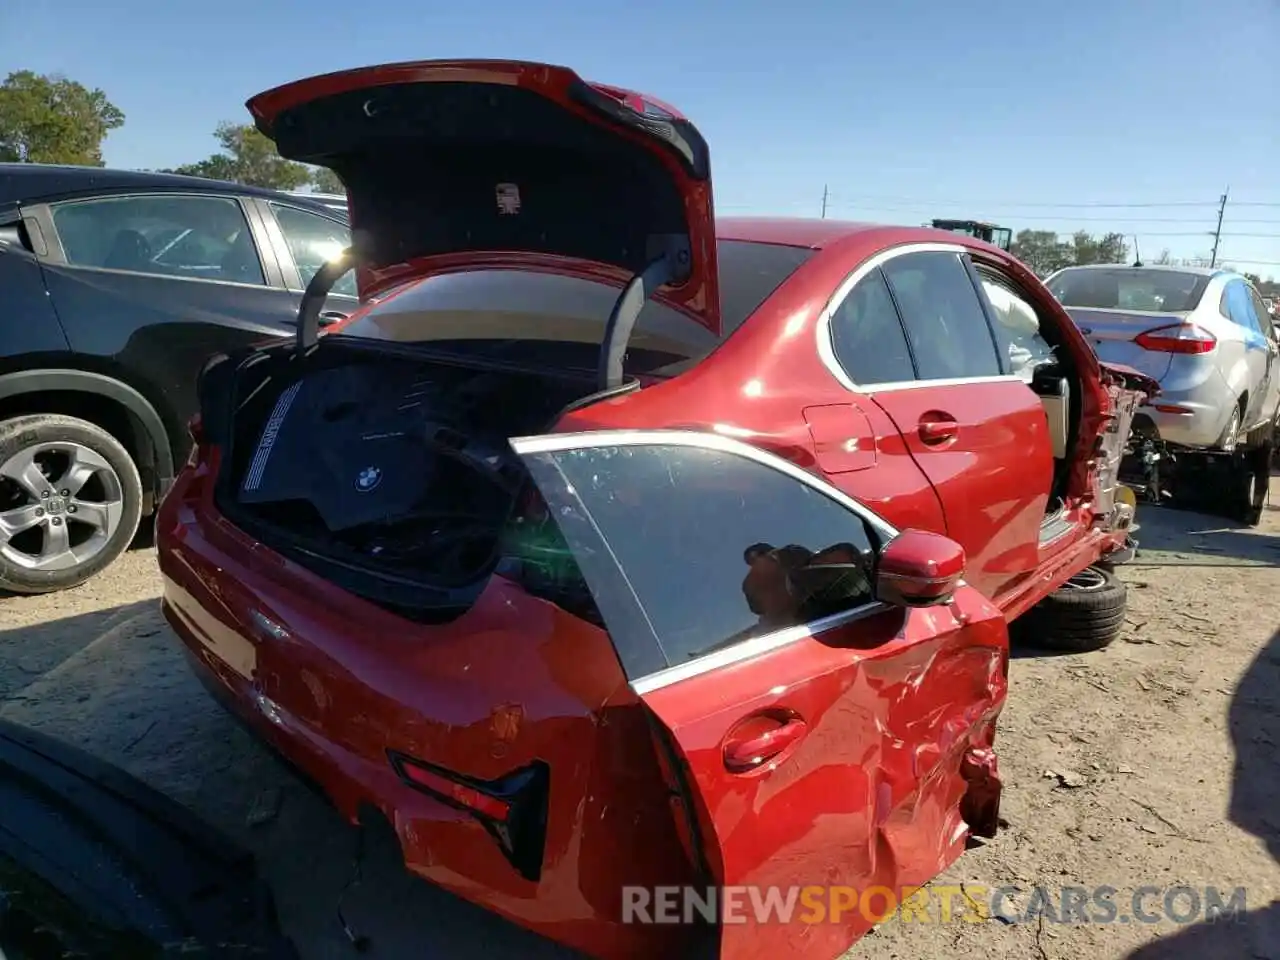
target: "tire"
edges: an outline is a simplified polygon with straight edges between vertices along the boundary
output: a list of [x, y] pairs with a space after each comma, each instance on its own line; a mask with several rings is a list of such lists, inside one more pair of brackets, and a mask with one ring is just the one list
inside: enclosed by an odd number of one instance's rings
[[1215, 449], [1225, 452], [1233, 452], [1237, 446], [1238, 436], [1243, 416], [1242, 402], [1238, 400], [1236, 405], [1232, 411], [1227, 424], [1215, 445]]
[[1257, 527], [1262, 520], [1270, 478], [1271, 446], [1267, 445], [1248, 451], [1229, 474], [1226, 511], [1228, 517], [1250, 527]]
[[128, 452], [114, 437], [89, 421], [61, 415], [30, 415], [0, 421], [0, 589], [21, 594], [55, 593], [85, 582], [114, 562], [129, 546], [140, 524], [143, 496], [139, 472]]
[[1021, 644], [1044, 649], [1067, 652], [1087, 652], [1104, 648], [1115, 640], [1123, 626], [1127, 603], [1127, 586], [1110, 570], [1094, 565], [1077, 574], [1055, 592], [1046, 597], [1014, 623], [1012, 632]]

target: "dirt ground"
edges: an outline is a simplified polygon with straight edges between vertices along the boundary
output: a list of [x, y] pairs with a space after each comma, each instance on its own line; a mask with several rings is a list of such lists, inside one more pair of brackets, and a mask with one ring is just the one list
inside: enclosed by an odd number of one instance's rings
[[[1262, 528], [1246, 532], [1194, 513], [1140, 508], [1142, 556], [1122, 573], [1131, 588], [1127, 630], [1110, 649], [1088, 655], [1016, 658], [998, 742], [1007, 826], [996, 839], [969, 850], [938, 883], [960, 885], [979, 901], [1001, 886], [1021, 888], [1001, 905], [1005, 919], [920, 923], [887, 921], [847, 955], [862, 960], [987, 957], [1014, 960], [1239, 960], [1280, 957], [1280, 484], [1277, 477]], [[277, 894], [283, 922], [307, 960], [355, 957], [344, 923], [367, 940], [372, 958], [562, 957], [568, 954], [403, 874], [391, 845], [377, 836], [366, 840], [357, 875], [357, 836], [215, 707], [189, 675], [157, 610], [158, 581], [151, 550], [139, 549], [91, 584], [59, 596], [0, 599], [0, 715], [73, 741], [127, 768], [195, 808], [254, 848]], [[1136, 889], [1160, 887], [1138, 905], [1157, 910], [1170, 887], [1246, 889], [1248, 913], [1241, 923], [1124, 922]], [[1094, 888], [1115, 887], [1116, 922], [1054, 923], [1032, 891], [1044, 887], [1057, 908], [1062, 887]], [[1195, 916], [1189, 892], [1174, 896], [1175, 913]]]

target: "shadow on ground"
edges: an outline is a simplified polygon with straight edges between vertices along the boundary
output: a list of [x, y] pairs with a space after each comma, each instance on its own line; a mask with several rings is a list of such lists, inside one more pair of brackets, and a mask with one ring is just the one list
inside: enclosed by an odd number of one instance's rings
[[[71, 617], [8, 629], [0, 629], [0, 702], [20, 697], [22, 689], [71, 662], [95, 641], [121, 631], [131, 633], [136, 627], [138, 618], [154, 616], [155, 601], [143, 601]], [[22, 602], [22, 598], [11, 598], [8, 602]]]
[[[1280, 863], [1280, 760], [1280, 631], [1275, 633], [1239, 682], [1229, 709], [1229, 729], [1236, 757], [1229, 810], [1230, 821], [1264, 843], [1271, 856]], [[1280, 957], [1280, 902], [1258, 905], [1244, 916], [1200, 923], [1134, 951], [1127, 960], [1275, 960]]]
[[[407, 874], [390, 831], [369, 828], [359, 843], [359, 833], [297, 779], [211, 700], [192, 674], [153, 598], [101, 611], [0, 630], [0, 717], [36, 728], [123, 767], [197, 812], [251, 849], [275, 894], [283, 928], [298, 946], [303, 960], [353, 960], [357, 957], [424, 960], [466, 957], [520, 960], [571, 960], [578, 956]], [[360, 952], [352, 938], [367, 937]]]
[[[1140, 543], [1140, 553], [1131, 566], [1222, 566], [1227, 565], [1280, 566], [1280, 536], [1258, 532], [1249, 528], [1235, 526], [1219, 517], [1195, 512], [1162, 507], [1147, 506], [1139, 510], [1140, 530], [1136, 536]], [[1266, 508], [1264, 515], [1280, 515], [1280, 503]]]

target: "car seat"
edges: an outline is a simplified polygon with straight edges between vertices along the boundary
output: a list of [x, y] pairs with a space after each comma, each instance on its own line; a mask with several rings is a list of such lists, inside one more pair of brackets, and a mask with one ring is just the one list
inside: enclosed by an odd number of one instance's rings
[[222, 279], [235, 282], [254, 284], [260, 284], [264, 282], [261, 264], [252, 239], [247, 230], [241, 229], [237, 234], [230, 248], [220, 262]]
[[103, 267], [109, 269], [139, 271], [145, 270], [151, 262], [151, 245], [144, 235], [134, 229], [123, 229], [116, 233], [106, 257], [103, 262]]

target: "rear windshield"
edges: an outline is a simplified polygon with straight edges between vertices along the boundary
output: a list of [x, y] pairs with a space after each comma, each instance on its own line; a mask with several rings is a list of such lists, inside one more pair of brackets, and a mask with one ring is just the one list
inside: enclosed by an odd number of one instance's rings
[[1138, 268], [1099, 269], [1095, 268], [1073, 269], [1068, 268], [1050, 279], [1047, 284], [1051, 292], [1064, 306], [1071, 307], [1162, 312], [1160, 311], [1187, 312], [1195, 310], [1209, 281], [1208, 276], [1179, 271]]
[[[541, 355], [554, 359], [576, 358], [584, 369], [594, 369], [606, 321], [619, 291], [604, 284], [544, 274], [505, 270], [480, 270], [429, 278], [378, 306], [343, 330], [341, 336], [429, 344], [434, 347], [537, 362]], [[717, 337], [688, 317], [650, 300], [641, 312], [629, 343], [625, 367], [632, 374], [675, 375], [710, 354], [766, 301], [767, 297], [815, 253], [811, 249], [747, 241], [719, 240], [718, 251], [722, 333]]]

